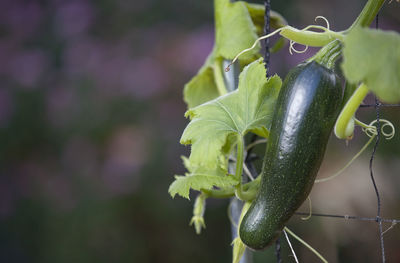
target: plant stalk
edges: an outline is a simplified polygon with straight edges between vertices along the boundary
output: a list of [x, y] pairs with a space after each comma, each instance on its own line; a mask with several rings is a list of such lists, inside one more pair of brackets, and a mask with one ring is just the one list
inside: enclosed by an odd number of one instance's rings
[[347, 31], [349, 31], [356, 27], [360, 26], [363, 27], [367, 27], [371, 24], [385, 2], [385, 0], [368, 0], [368, 1], [357, 18], [351, 26]]

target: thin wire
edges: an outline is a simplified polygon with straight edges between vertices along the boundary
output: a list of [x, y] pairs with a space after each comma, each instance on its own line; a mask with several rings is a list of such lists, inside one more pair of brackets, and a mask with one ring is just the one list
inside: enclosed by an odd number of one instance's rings
[[384, 244], [383, 235], [381, 216], [381, 201], [380, 196], [376, 182], [374, 178], [373, 169], [373, 162], [374, 158], [378, 145], [380, 141], [380, 125], [379, 118], [380, 120], [379, 107], [379, 103], [376, 97], [375, 98], [375, 102], [376, 106], [375, 107], [377, 119], [377, 134], [375, 143], [372, 154], [371, 155], [369, 166], [371, 180], [376, 194], [377, 202], [377, 213], [376, 222], [378, 222], [379, 228], [380, 241], [382, 260], [383, 263], [385, 262]]
[[[376, 183], [373, 172], [373, 162], [376, 151], [380, 141], [380, 136], [381, 132], [380, 127], [380, 115], [379, 108], [380, 104], [378, 100], [375, 95], [375, 106], [377, 125], [377, 132], [376, 141], [371, 156], [369, 165], [370, 175], [371, 180], [376, 194], [377, 202], [377, 210], [376, 223], [377, 221], [379, 227], [380, 243], [381, 250], [382, 262], [385, 263], [385, 254], [384, 243], [382, 226], [381, 213], [381, 201], [379, 192]], [[376, 22], [375, 26], [378, 30], [378, 26], [379, 12], [376, 16]]]
[[283, 230], [285, 236], [289, 246], [291, 250], [293, 255], [296, 262], [296, 263], [300, 263], [299, 262], [297, 258], [296, 254], [293, 248], [289, 238], [285, 230]]
[[[346, 215], [327, 214], [317, 213], [312, 213], [311, 216], [316, 217], [321, 217], [336, 218], [340, 218], [348, 220], [349, 219], [363, 221], [372, 221], [376, 222], [376, 217], [365, 217]], [[400, 220], [394, 219], [387, 219], [381, 218], [380, 220], [381, 222], [390, 223], [400, 223]], [[308, 212], [296, 212], [295, 215], [303, 216], [306, 215], [310, 215], [310, 213]]]
[[[264, 48], [264, 60], [266, 71], [266, 77], [268, 78], [270, 74], [270, 68], [269, 70], [270, 64], [270, 42], [269, 38], [265, 38], [263, 42]], [[267, 35], [270, 33], [270, 15], [271, 5], [270, 0], [264, 0], [265, 11], [264, 18], [264, 34]], [[277, 263], [281, 263], [282, 262], [281, 255], [281, 249], [280, 242], [279, 238], [278, 238], [275, 243], [275, 254], [277, 259]], [[255, 137], [252, 138], [255, 139]]]
[[[271, 7], [270, 0], [264, 0], [265, 11], [264, 18], [264, 23], [265, 21], [264, 28], [264, 34], [267, 35], [270, 33], [270, 13]], [[266, 74], [267, 78], [269, 76], [270, 56], [270, 42], [269, 38], [267, 38], [263, 40], [264, 52], [264, 59], [265, 67], [267, 70]]]
[[243, 165], [244, 174], [245, 173], [252, 182], [254, 179], [253, 175], [252, 175], [250, 170], [248, 168], [245, 162]]
[[[379, 103], [379, 107], [400, 107], [400, 104], [385, 104]], [[368, 104], [364, 105], [360, 105], [360, 108], [365, 108], [376, 107], [376, 104]]]

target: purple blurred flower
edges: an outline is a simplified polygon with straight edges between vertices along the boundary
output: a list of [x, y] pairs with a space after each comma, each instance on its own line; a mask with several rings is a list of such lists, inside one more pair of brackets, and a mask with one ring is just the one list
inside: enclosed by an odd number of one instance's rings
[[56, 31], [64, 37], [69, 38], [85, 33], [92, 24], [94, 19], [94, 11], [91, 5], [85, 1], [66, 1], [61, 4], [57, 9], [56, 13], [55, 18]]
[[80, 77], [81, 75], [90, 74], [94, 71], [97, 67], [102, 65], [102, 59], [104, 48], [94, 40], [84, 38], [80, 38], [79, 41], [73, 41], [69, 42], [65, 49], [64, 54], [64, 59], [65, 73], [72, 76], [72, 77], [76, 76]]
[[181, 69], [191, 73], [196, 73], [203, 64], [206, 58], [211, 52], [213, 47], [214, 39], [214, 32], [211, 26], [207, 26], [196, 30], [189, 35], [182, 42], [177, 44], [175, 50], [173, 51], [174, 57], [175, 55], [174, 61]]
[[144, 11], [148, 11], [146, 9], [153, 5], [155, 1], [154, 0], [138, 1], [130, 1], [122, 0], [118, 0], [116, 1], [115, 1], [119, 8], [120, 9], [131, 14], [140, 13]]
[[83, 39], [76, 42], [71, 42], [67, 48], [65, 54], [65, 70], [72, 76], [76, 76], [89, 75], [95, 82], [97, 88], [109, 95], [130, 95], [141, 99], [151, 97], [158, 93], [169, 85], [169, 78], [163, 66], [152, 56], [147, 56], [135, 59], [130, 56], [131, 50], [129, 42], [119, 42], [101, 45], [90, 39]]
[[15, 55], [10, 62], [8, 70], [10, 75], [20, 84], [26, 87], [30, 88], [34, 87], [44, 71], [47, 69], [49, 64], [48, 59], [44, 52], [39, 50], [28, 50], [24, 51], [20, 51], [19, 53], [15, 53]]
[[0, 24], [4, 25], [7, 32], [8, 32], [15, 38], [23, 40], [34, 35], [39, 27], [42, 21], [43, 13], [42, 9], [38, 3], [34, 1], [1, 1], [0, 8]]
[[8, 75], [9, 73], [9, 67], [15, 52], [14, 53], [15, 46], [15, 42], [10, 40], [11, 39], [1, 39], [0, 42], [0, 62], [1, 60], [0, 67], [0, 74], [4, 75]]
[[157, 61], [153, 58], [149, 57], [143, 57], [132, 61], [125, 67], [120, 69], [121, 71], [121, 83], [124, 90], [132, 94], [136, 97], [141, 99], [145, 99], [155, 95], [162, 90], [166, 90], [170, 84], [169, 79], [164, 67]]

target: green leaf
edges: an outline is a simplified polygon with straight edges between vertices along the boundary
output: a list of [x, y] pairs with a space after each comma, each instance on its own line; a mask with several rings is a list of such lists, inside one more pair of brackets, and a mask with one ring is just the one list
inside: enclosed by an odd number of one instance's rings
[[197, 75], [192, 78], [184, 87], [184, 91], [183, 92], [184, 96], [184, 100], [187, 104], [188, 108], [192, 108], [215, 98], [219, 96], [219, 94], [214, 77], [213, 69], [211, 64], [214, 63], [214, 52], [212, 52], [207, 59], [205, 63], [199, 71]]
[[[188, 109], [192, 108], [217, 97], [225, 92], [224, 85], [220, 80], [224, 77], [219, 72], [223, 72], [222, 68], [215, 69], [215, 67], [222, 67], [219, 62], [223, 61], [224, 59], [231, 60], [242, 50], [250, 47], [258, 37], [258, 34], [262, 34], [263, 26], [263, 9], [262, 5], [250, 4], [240, 1], [231, 4], [229, 0], [215, 0], [215, 18], [216, 22], [215, 29], [216, 40], [213, 50], [200, 70], [184, 87], [184, 101], [188, 104]], [[242, 66], [246, 65], [256, 59], [260, 56], [259, 47], [240, 57], [239, 60]], [[285, 20], [278, 14], [271, 12], [271, 24], [272, 26]], [[257, 23], [256, 27], [253, 23]]]
[[175, 180], [170, 186], [168, 191], [173, 198], [177, 194], [185, 198], [189, 199], [189, 195], [190, 189], [198, 190], [205, 189], [205, 190], [212, 189], [215, 187], [223, 188], [232, 186], [238, 184], [238, 182], [233, 176], [229, 175], [228, 176], [223, 164], [219, 163], [215, 169], [208, 169], [204, 167], [193, 165], [186, 157], [182, 157], [184, 164], [186, 168], [189, 172], [184, 176], [175, 176]]
[[232, 186], [238, 184], [238, 180], [235, 180], [233, 176], [223, 176], [208, 174], [196, 173], [192, 173], [185, 176], [175, 176], [175, 181], [170, 185], [169, 190], [170, 195], [173, 197], [177, 194], [185, 198], [189, 199], [189, 195], [190, 189], [201, 191], [202, 189], [207, 190], [212, 189], [215, 187], [223, 188]]
[[400, 34], [390, 31], [386, 31], [363, 28], [356, 28], [347, 35], [344, 40], [344, 47], [343, 51], [344, 59], [342, 68], [347, 80], [353, 83], [364, 82], [370, 90], [374, 92], [379, 98], [379, 99], [388, 103], [395, 103], [400, 102]]
[[251, 131], [263, 137], [268, 137], [268, 129], [271, 120], [276, 99], [278, 95], [282, 82], [278, 76], [274, 76], [268, 79], [266, 77], [266, 71], [261, 58], [244, 68], [239, 77], [239, 88], [237, 90], [189, 110], [184, 115], [190, 117], [191, 121], [186, 128], [181, 138], [181, 144], [192, 144], [190, 159], [190, 163], [210, 169], [215, 169], [220, 163], [221, 156], [228, 153], [231, 148], [237, 141], [237, 136], [244, 136], [247, 132]]
[[264, 21], [265, 10], [264, 5], [258, 4], [254, 4], [248, 3], [246, 2], [245, 4], [247, 8], [254, 25], [255, 25], [257, 34], [261, 36], [264, 32], [264, 25], [265, 25]]
[[[230, 0], [214, 0], [215, 12], [216, 38], [215, 40], [216, 48], [216, 56], [220, 56], [226, 59], [233, 59], [238, 53], [247, 48], [251, 47], [257, 38], [257, 29], [254, 25], [245, 3], [242, 1], [231, 3]], [[260, 45], [251, 51], [244, 54], [240, 58], [246, 65], [260, 56], [259, 51]]]

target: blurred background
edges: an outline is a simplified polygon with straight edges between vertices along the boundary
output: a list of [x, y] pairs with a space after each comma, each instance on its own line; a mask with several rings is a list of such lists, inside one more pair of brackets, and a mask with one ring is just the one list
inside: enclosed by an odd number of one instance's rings
[[[208, 202], [205, 216], [207, 228], [199, 237], [189, 225], [193, 201], [170, 197], [167, 191], [174, 174], [184, 174], [180, 156], [189, 154], [189, 148], [179, 144], [179, 138], [187, 122], [183, 116], [186, 108], [182, 100], [183, 85], [195, 74], [212, 48], [214, 36], [212, 1], [158, 0], [136, 1], [114, 0], [1, 0], [0, 8], [0, 262], [77, 262], [231, 262], [230, 229], [227, 213], [227, 201], [213, 200]], [[294, 215], [289, 224], [291, 229], [311, 244], [331, 262], [378, 262], [380, 255], [378, 229], [376, 223], [314, 217], [306, 222]], [[376, 213], [376, 198], [369, 176], [370, 149], [339, 179], [315, 186], [311, 195], [314, 212], [334, 213], [374, 217]], [[290, 24], [299, 28], [312, 23], [317, 15], [326, 16], [334, 30], [343, 30], [350, 25], [366, 1], [357, 0], [322, 1], [312, 0], [272, 1], [272, 8], [284, 15]], [[389, 143], [381, 139], [374, 164], [374, 169], [382, 200], [382, 213], [385, 218], [400, 218], [400, 141], [398, 133]], [[320, 175], [327, 176], [339, 169], [358, 151], [368, 139], [359, 133], [349, 145], [332, 138]], [[286, 48], [271, 57], [272, 71], [284, 76], [288, 70], [311, 54], [289, 56]], [[399, 3], [387, 3], [379, 19], [381, 28], [400, 31]], [[384, 234], [388, 262], [400, 262], [400, 231], [398, 226]], [[381, 118], [390, 119], [400, 132], [400, 108], [381, 109]], [[293, 239], [296, 252], [302, 262], [318, 262], [317, 258]], [[255, 262], [274, 262], [273, 249], [255, 253]], [[368, 123], [376, 117], [373, 109], [363, 109], [358, 117]], [[285, 262], [293, 262], [285, 241], [281, 238]], [[309, 211], [306, 205], [301, 211]]]

